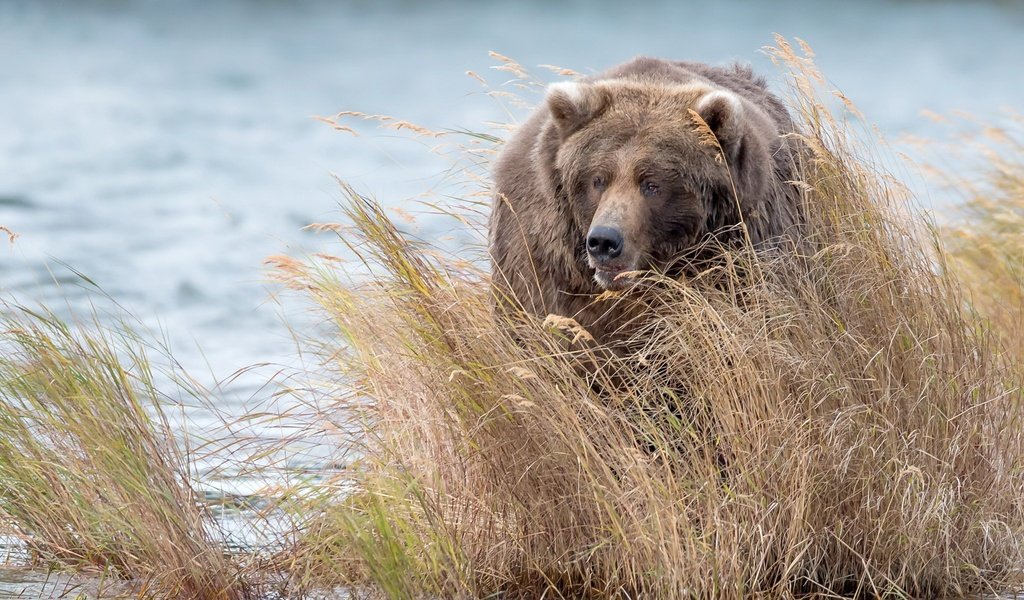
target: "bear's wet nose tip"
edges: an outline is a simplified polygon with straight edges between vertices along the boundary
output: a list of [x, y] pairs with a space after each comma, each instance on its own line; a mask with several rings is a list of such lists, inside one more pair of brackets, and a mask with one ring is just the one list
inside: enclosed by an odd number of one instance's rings
[[595, 260], [610, 260], [619, 256], [622, 252], [624, 243], [624, 239], [621, 232], [615, 228], [604, 226], [599, 226], [591, 229], [587, 237], [587, 251]]

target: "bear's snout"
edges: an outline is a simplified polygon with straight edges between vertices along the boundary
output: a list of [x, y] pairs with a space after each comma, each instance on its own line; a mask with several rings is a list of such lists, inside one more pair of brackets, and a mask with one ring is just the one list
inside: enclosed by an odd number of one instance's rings
[[616, 258], [621, 255], [624, 244], [624, 238], [621, 231], [616, 228], [605, 226], [598, 226], [592, 228], [588, 234], [587, 239], [587, 248], [588, 254], [592, 257], [595, 262], [600, 263], [606, 262]]
[[626, 237], [618, 226], [594, 225], [587, 234], [586, 242], [588, 261], [591, 267], [595, 270], [594, 277], [596, 282], [606, 290], [619, 290], [627, 288], [631, 279], [621, 275], [626, 272], [635, 269], [634, 251], [626, 248], [627, 243]]

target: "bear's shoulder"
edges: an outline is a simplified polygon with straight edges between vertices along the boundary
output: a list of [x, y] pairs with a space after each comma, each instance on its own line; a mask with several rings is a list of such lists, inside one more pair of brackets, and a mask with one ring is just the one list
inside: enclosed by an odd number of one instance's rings
[[596, 81], [620, 79], [630, 79], [680, 83], [686, 83], [695, 80], [704, 80], [729, 88], [753, 88], [768, 90], [767, 79], [755, 73], [750, 65], [739, 63], [734, 63], [724, 66], [716, 66], [698, 62], [670, 60], [644, 56], [638, 57], [592, 76], [585, 78], [585, 81]]
[[792, 129], [791, 118], [783, 102], [770, 91], [768, 80], [754, 72], [750, 64], [734, 63], [723, 66], [717, 66], [699, 62], [671, 60], [644, 56], [638, 57], [592, 76], [585, 78], [583, 82], [595, 82], [621, 80], [655, 84], [675, 84], [702, 83], [733, 92], [762, 109], [770, 116], [779, 130], [786, 131]]

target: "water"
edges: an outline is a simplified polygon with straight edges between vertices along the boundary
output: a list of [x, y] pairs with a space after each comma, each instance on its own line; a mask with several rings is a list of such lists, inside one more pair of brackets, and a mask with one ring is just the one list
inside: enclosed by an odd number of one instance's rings
[[[208, 386], [251, 364], [271, 363], [216, 396], [222, 413], [239, 414], [267, 394], [257, 386], [281, 366], [298, 364], [293, 340], [280, 314], [302, 326], [301, 307], [273, 302], [277, 289], [266, 283], [262, 260], [270, 254], [336, 250], [329, 239], [300, 229], [310, 222], [335, 220], [339, 191], [331, 172], [395, 206], [433, 183], [445, 164], [422, 147], [381, 132], [356, 138], [332, 130], [311, 117], [350, 109], [394, 115], [434, 128], [484, 129], [484, 122], [510, 118], [464, 71], [487, 73], [492, 49], [528, 65], [555, 64], [587, 72], [642, 54], [721, 63], [739, 59], [770, 75], [775, 72], [759, 48], [772, 42], [772, 31], [805, 39], [816, 49], [820, 67], [888, 136], [943, 134], [919, 112], [925, 107], [941, 114], [960, 109], [988, 117], [1005, 107], [1021, 108], [1024, 91], [1019, 62], [1024, 53], [1024, 5], [1015, 2], [869, 1], [853, 3], [807, 0], [696, 2], [524, 2], [510, 3], [227, 0], [222, 2], [137, 0], [7, 1], [0, 4], [0, 224], [20, 234], [13, 246], [0, 239], [0, 294], [55, 304], [82, 313], [98, 302], [64, 264], [84, 274], [148, 325], [165, 332], [175, 357]], [[441, 236], [443, 226], [421, 217], [421, 236]]]
[[300, 231], [309, 222], [334, 219], [339, 192], [329, 173], [336, 173], [364, 191], [394, 202], [419, 192], [443, 165], [418, 146], [337, 133], [310, 117], [350, 109], [395, 115], [432, 127], [481, 128], [482, 122], [506, 117], [464, 72], [487, 72], [492, 48], [529, 65], [552, 63], [582, 70], [599, 69], [639, 53], [720, 62], [740, 59], [772, 73], [759, 47], [771, 42], [772, 31], [804, 38], [816, 49], [822, 69], [887, 133], [930, 133], [934, 125], [918, 115], [923, 107], [942, 113], [961, 108], [986, 116], [1005, 106], [1020, 106], [1024, 91], [1017, 60], [1024, 55], [1024, 11], [1019, 4], [951, 2], [830, 2], [606, 3], [519, 3], [491, 7], [476, 3], [226, 1], [218, 3], [112, 0], [104, 2], [5, 2], [0, 9], [0, 223], [21, 234], [14, 246], [0, 245], [0, 290], [36, 300], [69, 296], [75, 309], [88, 302], [59, 260], [86, 274], [133, 313], [168, 332], [176, 358], [201, 375], [219, 379], [246, 365], [261, 362], [289, 363], [295, 349], [264, 282], [263, 258], [274, 253], [329, 248], [329, 240]]

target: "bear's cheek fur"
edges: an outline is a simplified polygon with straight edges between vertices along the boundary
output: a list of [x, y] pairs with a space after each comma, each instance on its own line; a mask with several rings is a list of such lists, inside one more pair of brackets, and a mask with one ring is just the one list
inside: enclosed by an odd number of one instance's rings
[[692, 194], [684, 193], [671, 199], [669, 204], [660, 207], [651, 220], [650, 262], [652, 267], [661, 269], [696, 247], [707, 232], [707, 214], [703, 201]]
[[[567, 204], [567, 211], [571, 218], [572, 239], [570, 243], [577, 249], [577, 254], [581, 263], [586, 263], [587, 259], [586, 249], [586, 238], [601, 201], [602, 194], [593, 188], [592, 181], [597, 168], [577, 160], [560, 165], [559, 172], [561, 176], [559, 187], [563, 192], [563, 198], [558, 200]], [[579, 154], [573, 156], [578, 158]]]

